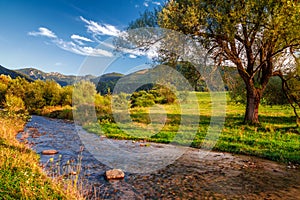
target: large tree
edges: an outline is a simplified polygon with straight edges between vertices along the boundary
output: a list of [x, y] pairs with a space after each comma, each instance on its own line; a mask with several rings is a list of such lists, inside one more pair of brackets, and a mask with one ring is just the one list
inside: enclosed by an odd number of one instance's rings
[[[261, 99], [264, 91], [269, 81], [272, 76], [278, 76], [282, 77], [294, 68], [296, 54], [300, 48], [300, 37], [299, 33], [300, 25], [300, 1], [284, 0], [230, 0], [226, 1], [222, 0], [169, 0], [155, 16], [159, 27], [174, 30], [192, 37], [205, 47], [210, 54], [219, 65], [229, 64], [236, 68], [245, 85], [247, 93], [247, 102], [244, 122], [252, 124], [259, 123], [258, 112]], [[142, 23], [140, 18], [137, 24], [131, 22], [131, 28]]]

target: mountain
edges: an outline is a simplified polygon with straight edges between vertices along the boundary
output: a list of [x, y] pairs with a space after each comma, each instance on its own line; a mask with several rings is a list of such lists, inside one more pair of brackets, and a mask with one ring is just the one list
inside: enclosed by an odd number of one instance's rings
[[56, 72], [52, 72], [48, 73], [32, 68], [23, 68], [25, 69], [14, 70], [18, 73], [23, 74], [29, 77], [34, 80], [53, 80], [55, 81], [62, 86], [71, 85], [76, 81], [85, 80], [89, 80], [96, 79], [96, 76], [89, 75], [83, 76], [68, 75], [64, 75], [60, 73]]
[[28, 77], [28, 76], [18, 72], [8, 69], [0, 65], [0, 74], [8, 75], [12, 78], [14, 79], [18, 77], [24, 78], [29, 81], [31, 81], [33, 80]]
[[96, 84], [96, 86], [97, 92], [98, 92], [103, 95], [109, 93], [109, 92], [113, 92], [113, 89], [118, 81], [118, 80], [124, 76], [123, 74], [112, 72], [114, 73], [111, 73], [105, 74], [95, 79], [90, 80]]

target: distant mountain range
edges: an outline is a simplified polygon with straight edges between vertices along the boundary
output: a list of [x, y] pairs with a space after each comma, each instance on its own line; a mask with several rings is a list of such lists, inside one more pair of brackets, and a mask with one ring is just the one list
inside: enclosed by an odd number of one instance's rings
[[96, 86], [97, 87], [97, 91], [101, 93], [101, 94], [105, 94], [108, 92], [108, 88], [111, 88], [111, 91], [118, 80], [124, 75], [120, 73], [114, 73], [116, 72], [105, 74], [101, 76], [85, 75], [86, 76], [64, 75], [57, 72], [53, 72], [47, 73], [37, 69], [33, 68], [27, 68], [15, 70], [11, 70], [4, 67], [0, 65], [0, 74], [8, 75], [12, 78], [21, 77], [27, 79], [28, 81], [41, 80], [45, 81], [46, 80], [53, 80], [55, 81], [62, 86], [72, 85], [75, 81], [86, 80], [93, 82]]
[[86, 80], [93, 81], [91, 80], [98, 78], [95, 76], [89, 75], [83, 76], [65, 75], [62, 74], [57, 72], [52, 72], [48, 73], [32, 68], [25, 68], [23, 69], [15, 70], [16, 73], [22, 74], [29, 77], [30, 79], [37, 80], [53, 80], [55, 81], [62, 86], [71, 85], [77, 80], [78, 81], [82, 80]]
[[33, 81], [33, 79], [31, 79], [26, 75], [13, 70], [8, 69], [0, 65], [0, 74], [9, 75], [10, 77], [16, 79], [14, 78], [20, 77], [24, 78], [29, 81]]
[[[27, 68], [15, 70], [11, 70], [4, 67], [0, 65], [0, 74], [10, 75], [12, 78], [21, 77], [25, 78], [29, 81], [40, 80], [53, 80], [62, 86], [73, 85], [75, 81], [86, 80], [93, 82], [96, 86], [97, 91], [102, 94], [112, 93], [114, 89], [116, 84], [118, 83], [117, 91], [130, 92], [132, 87], [138, 90], [147, 90], [153, 87], [153, 80], [165, 79], [169, 82], [184, 86], [184, 82], [180, 83], [180, 80], [177, 76], [173, 77], [174, 74], [170, 73], [165, 67], [160, 67], [158, 66], [154, 68], [140, 70], [127, 75], [124, 75], [120, 73], [111, 73], [105, 74], [101, 76], [86, 75], [84, 76], [66, 75], [56, 72], [47, 73], [37, 69], [33, 68]], [[206, 88], [205, 83], [200, 83], [201, 87]]]

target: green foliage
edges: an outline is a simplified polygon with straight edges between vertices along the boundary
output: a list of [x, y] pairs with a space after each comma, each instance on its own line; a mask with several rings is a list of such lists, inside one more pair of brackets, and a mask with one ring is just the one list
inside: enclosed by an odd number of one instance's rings
[[16, 79], [12, 79], [8, 84], [7, 94], [13, 95], [22, 98], [23, 100], [25, 99], [25, 95], [27, 88], [29, 84], [29, 83], [26, 79], [18, 77]]
[[149, 107], [155, 104], [155, 99], [154, 95], [143, 90], [141, 90], [141, 91], [133, 93], [130, 99], [131, 99], [131, 107]]
[[37, 112], [35, 111], [42, 108], [45, 106], [46, 106], [46, 101], [44, 98], [43, 92], [44, 90], [44, 82], [40, 80], [37, 80], [29, 85], [25, 93], [25, 101], [24, 99], [27, 108], [29, 112], [33, 113]]
[[74, 110], [73, 115], [75, 121], [79, 124], [83, 124], [90, 123], [96, 120], [95, 103], [96, 88], [94, 84], [88, 81], [83, 80], [79, 82], [78, 82], [74, 85], [73, 96], [73, 100], [72, 98]]
[[17, 113], [24, 113], [25, 111], [25, 105], [23, 101], [20, 97], [15, 96], [11, 94], [6, 94], [5, 97], [5, 101], [4, 108], [10, 112]]
[[155, 98], [155, 103], [162, 104], [172, 104], [174, 103], [176, 99], [176, 95], [174, 94], [170, 88], [171, 88], [171, 85], [166, 86], [156, 85], [153, 89], [148, 92], [153, 95]]
[[72, 100], [73, 90], [73, 86], [66, 86], [61, 89], [62, 90], [60, 94], [61, 94], [60, 103], [62, 106], [66, 106], [67, 105], [72, 106]]
[[59, 84], [54, 81], [50, 81], [48, 80], [44, 82], [43, 95], [44, 100], [46, 101], [46, 105], [53, 106], [58, 105], [60, 103], [61, 97], [60, 95], [61, 87]]
[[111, 95], [109, 95], [101, 96], [100, 94], [96, 94], [95, 97], [95, 109], [97, 116], [98, 120], [103, 121], [107, 121], [111, 122], [115, 121], [113, 119], [111, 107], [111, 99], [112, 99]]
[[[7, 76], [1, 75], [0, 78], [0, 104], [4, 105], [8, 108], [12, 109], [11, 101], [14, 101], [15, 106], [18, 101], [20, 106], [20, 102], [23, 101], [26, 110], [27, 110], [32, 114], [40, 113], [41, 109], [46, 106], [61, 106], [72, 105], [72, 100], [73, 86], [67, 86], [62, 88], [61, 86], [54, 81], [45, 81], [39, 80], [32, 82], [28, 82], [26, 79], [22, 78], [11, 79], [11, 78]], [[6, 94], [9, 97], [5, 98]], [[16, 100], [16, 98], [17, 97], [20, 99]], [[5, 102], [8, 100], [9, 102]]]
[[287, 97], [284, 94], [282, 88], [282, 82], [280, 78], [278, 77], [272, 77], [264, 92], [263, 97], [263, 101], [262, 103], [269, 105], [287, 105], [288, 103]]
[[63, 106], [46, 106], [36, 112], [37, 115], [45, 116], [47, 117], [60, 119], [64, 119], [73, 120], [73, 110], [71, 106], [67, 105]]
[[7, 89], [7, 85], [3, 83], [0, 82], [0, 105], [1, 107], [3, 102], [4, 103], [3, 101], [5, 100], [5, 96]]
[[[287, 105], [288, 101], [282, 90], [282, 82], [280, 78], [278, 77], [272, 77], [269, 82], [263, 94], [262, 99], [262, 104], [271, 105]], [[246, 90], [245, 85], [243, 81], [240, 77], [235, 77], [235, 79], [229, 86], [229, 93], [230, 97], [234, 102], [239, 103], [246, 104], [247, 99], [246, 98]]]
[[78, 82], [74, 85], [73, 96], [73, 105], [90, 104], [94, 104], [95, 97], [96, 93], [96, 88], [94, 84], [88, 81], [83, 80], [79, 82]]
[[175, 102], [176, 98], [176, 96], [169, 87], [171, 87], [172, 86], [167, 87], [159, 85], [155, 85], [153, 88], [148, 91], [142, 90], [138, 92], [134, 92], [130, 97], [131, 105], [132, 108], [137, 107], [149, 107], [155, 104], [171, 104]]
[[190, 63], [186, 62], [178, 62], [176, 66], [176, 70], [182, 74], [188, 81], [189, 83], [195, 91], [206, 91], [207, 89], [207, 87], [203, 79], [201, 79], [201, 75], [199, 71]]

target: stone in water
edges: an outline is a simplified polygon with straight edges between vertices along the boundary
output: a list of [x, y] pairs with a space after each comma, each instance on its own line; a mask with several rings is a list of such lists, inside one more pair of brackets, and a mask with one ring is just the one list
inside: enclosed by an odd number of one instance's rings
[[56, 150], [43, 150], [42, 153], [44, 155], [53, 155], [58, 153], [58, 151]]
[[114, 179], [123, 179], [125, 175], [125, 173], [120, 169], [114, 169], [106, 171], [105, 175], [107, 180]]

